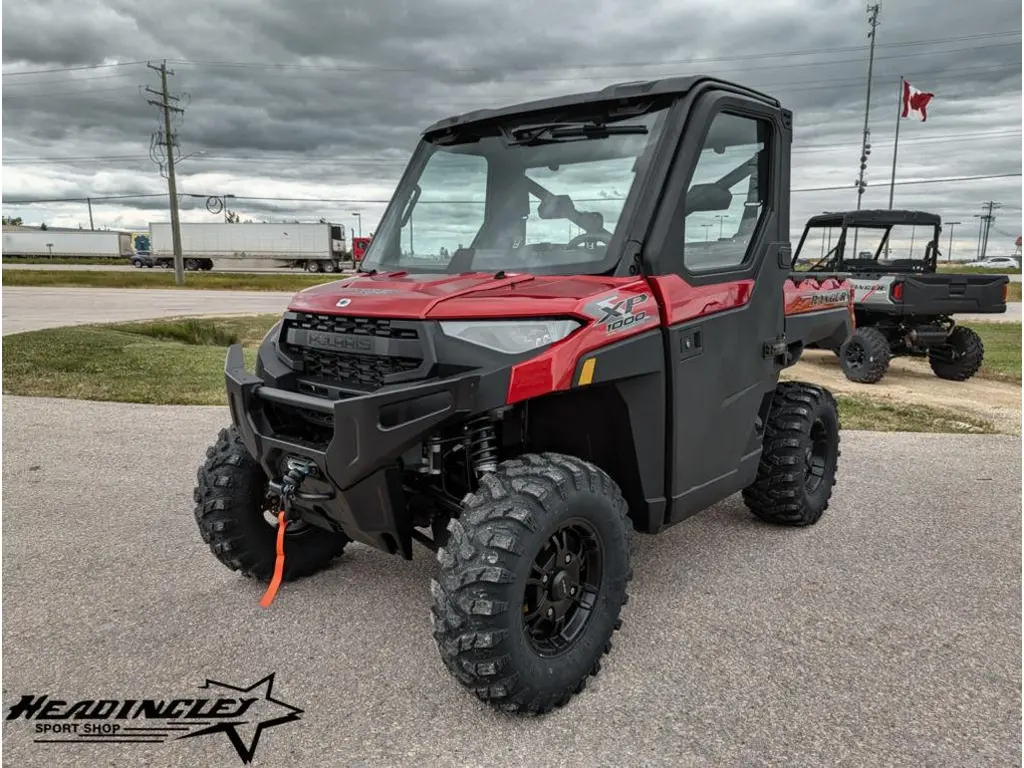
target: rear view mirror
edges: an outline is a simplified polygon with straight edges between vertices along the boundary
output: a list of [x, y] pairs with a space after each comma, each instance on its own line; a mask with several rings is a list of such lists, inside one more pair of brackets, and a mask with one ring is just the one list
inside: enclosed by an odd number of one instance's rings
[[727, 210], [731, 206], [732, 192], [715, 184], [700, 184], [694, 186], [688, 191], [686, 201], [686, 215], [695, 212], [703, 212]]

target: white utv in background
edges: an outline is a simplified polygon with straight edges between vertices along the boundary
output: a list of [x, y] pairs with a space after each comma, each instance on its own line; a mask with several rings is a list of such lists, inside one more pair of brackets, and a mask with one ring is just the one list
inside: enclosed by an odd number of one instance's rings
[[[907, 210], [862, 210], [826, 213], [809, 219], [797, 248], [796, 259], [810, 264], [809, 273], [845, 274], [853, 287], [856, 330], [837, 351], [846, 378], [859, 383], [876, 383], [884, 377], [892, 357], [902, 355], [927, 357], [936, 376], [947, 380], [966, 381], [976, 374], [983, 362], [984, 348], [978, 333], [967, 327], [955, 324], [954, 313], [1005, 313], [1009, 278], [1004, 275], [937, 273], [941, 219], [937, 214]], [[921, 226], [929, 232], [918, 257], [914, 256], [914, 242]], [[822, 255], [816, 260], [810, 252], [820, 244]], [[845, 256], [847, 251], [858, 254], [857, 258]], [[857, 250], [867, 245], [874, 250]]]

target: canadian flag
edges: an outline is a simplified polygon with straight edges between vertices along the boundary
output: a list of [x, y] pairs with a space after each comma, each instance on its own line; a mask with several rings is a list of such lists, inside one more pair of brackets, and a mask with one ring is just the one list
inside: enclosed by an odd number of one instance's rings
[[915, 88], [908, 82], [904, 80], [902, 102], [902, 112], [901, 117], [905, 118], [912, 116], [923, 122], [927, 120], [927, 106], [934, 94], [921, 91]]

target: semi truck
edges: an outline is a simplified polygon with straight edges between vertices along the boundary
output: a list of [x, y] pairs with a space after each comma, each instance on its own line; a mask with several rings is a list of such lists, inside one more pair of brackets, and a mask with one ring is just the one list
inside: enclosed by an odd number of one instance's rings
[[130, 258], [135, 254], [130, 233], [114, 231], [66, 231], [40, 230], [38, 231], [4, 231], [2, 235], [2, 255], [6, 257], [114, 258]]
[[[345, 246], [345, 231], [343, 226], [329, 223], [197, 223], [189, 222], [180, 224], [182, 254], [185, 268], [191, 271], [212, 269], [216, 261], [234, 262], [234, 266], [245, 266], [241, 262], [255, 263], [267, 266], [302, 268], [309, 272], [336, 272], [342, 268], [342, 262], [348, 258]], [[173, 247], [171, 225], [165, 222], [150, 223], [150, 258], [159, 266], [173, 267]]]

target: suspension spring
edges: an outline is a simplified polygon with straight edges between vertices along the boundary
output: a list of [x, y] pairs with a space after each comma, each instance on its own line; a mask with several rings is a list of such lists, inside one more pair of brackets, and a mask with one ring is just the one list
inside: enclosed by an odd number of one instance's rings
[[496, 471], [498, 460], [498, 445], [496, 432], [492, 421], [486, 415], [471, 421], [467, 427], [469, 434], [469, 456], [472, 466], [478, 475]]

